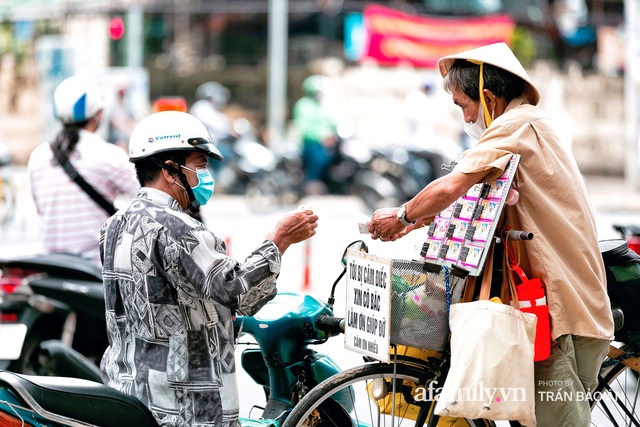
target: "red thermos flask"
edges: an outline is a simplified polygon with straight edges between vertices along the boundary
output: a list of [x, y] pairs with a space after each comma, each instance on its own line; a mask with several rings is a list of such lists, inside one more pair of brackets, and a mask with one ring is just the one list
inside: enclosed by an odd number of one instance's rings
[[517, 265], [510, 266], [522, 283], [516, 285], [516, 289], [521, 311], [533, 314], [537, 316], [537, 322], [535, 339], [534, 344], [534, 362], [545, 360], [549, 357], [551, 344], [550, 323], [549, 312], [546, 299], [545, 286], [539, 278], [528, 279], [523, 270]]

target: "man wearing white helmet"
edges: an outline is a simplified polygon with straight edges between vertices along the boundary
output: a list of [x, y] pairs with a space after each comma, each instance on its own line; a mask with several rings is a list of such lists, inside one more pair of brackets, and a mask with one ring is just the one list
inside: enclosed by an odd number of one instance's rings
[[[583, 179], [572, 155], [563, 148], [549, 118], [537, 106], [540, 96], [529, 76], [505, 43], [497, 43], [442, 58], [439, 63], [445, 89], [452, 95], [453, 102], [462, 109], [467, 133], [477, 141], [463, 156], [451, 173], [429, 184], [415, 197], [400, 207], [375, 211], [369, 229], [374, 238], [395, 240], [432, 219], [478, 183], [490, 181], [502, 175], [513, 153], [521, 156], [513, 183], [519, 194], [519, 202], [506, 206], [506, 227], [533, 232], [536, 238], [519, 245], [520, 265], [529, 278], [540, 278], [545, 285], [551, 323], [551, 337], [553, 341], [550, 358], [535, 363], [536, 408], [535, 413], [538, 427], [581, 427], [590, 425], [590, 402], [576, 397], [594, 389], [599, 368], [607, 353], [613, 334], [613, 321], [606, 289], [606, 276], [597, 240], [595, 220]], [[577, 398], [552, 401], [544, 398], [548, 392]]]
[[64, 125], [52, 143], [39, 145], [31, 154], [28, 163], [28, 170], [32, 195], [41, 220], [41, 228], [45, 251], [72, 253], [99, 263], [99, 230], [110, 214], [70, 177], [66, 169], [79, 176], [104, 198], [105, 203], [110, 206], [119, 195], [134, 195], [139, 186], [126, 154], [122, 149], [106, 142], [96, 133], [103, 116], [104, 100], [102, 92], [92, 80], [79, 76], [73, 76], [61, 82], [57, 87], [53, 96], [54, 115]]
[[164, 111], [145, 117], [134, 129], [129, 143], [130, 159], [135, 165], [141, 188], [129, 207], [120, 211], [105, 223], [101, 236], [101, 247], [109, 344], [101, 363], [105, 384], [136, 397], [148, 406], [161, 426], [236, 426], [238, 421], [239, 400], [235, 374], [233, 317], [235, 313], [252, 315], [276, 294], [275, 282], [281, 267], [281, 257], [290, 245], [315, 235], [318, 217], [308, 208], [285, 214], [264, 242], [243, 261], [227, 257], [225, 242], [186, 212], [194, 213], [209, 200], [214, 191], [214, 181], [207, 167], [208, 159], [223, 160], [204, 125], [191, 114], [175, 111]]

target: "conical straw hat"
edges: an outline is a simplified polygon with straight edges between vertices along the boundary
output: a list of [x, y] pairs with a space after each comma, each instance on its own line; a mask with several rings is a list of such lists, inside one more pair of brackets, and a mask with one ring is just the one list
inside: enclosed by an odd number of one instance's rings
[[518, 76], [527, 82], [531, 92], [533, 104], [538, 105], [540, 98], [539, 93], [526, 71], [506, 43], [502, 42], [484, 46], [463, 52], [446, 56], [438, 61], [439, 71], [444, 78], [456, 59], [465, 59], [477, 63], [483, 62], [503, 69]]

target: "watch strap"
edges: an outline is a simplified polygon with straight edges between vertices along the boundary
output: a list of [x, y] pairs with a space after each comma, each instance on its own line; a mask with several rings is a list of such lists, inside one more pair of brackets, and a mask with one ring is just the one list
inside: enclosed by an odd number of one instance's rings
[[404, 204], [399, 208], [398, 215], [398, 219], [402, 225], [406, 227], [415, 224], [415, 221], [411, 222], [406, 219], [406, 204]]

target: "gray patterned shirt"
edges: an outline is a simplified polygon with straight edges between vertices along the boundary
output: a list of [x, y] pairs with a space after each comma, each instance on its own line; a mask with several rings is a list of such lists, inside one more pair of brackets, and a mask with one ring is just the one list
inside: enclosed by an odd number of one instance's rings
[[206, 229], [203, 224], [184, 213], [177, 201], [164, 192], [146, 187], [141, 189], [127, 209], [119, 212], [106, 221], [101, 231], [100, 250], [102, 256], [107, 326], [110, 345], [105, 352], [101, 364], [105, 384], [138, 398], [149, 407], [161, 426], [236, 426], [239, 410], [234, 357], [232, 314], [235, 310], [250, 316], [275, 295], [275, 280], [280, 270], [281, 254], [273, 242], [266, 241], [248, 256], [243, 263], [226, 256], [224, 242]]

